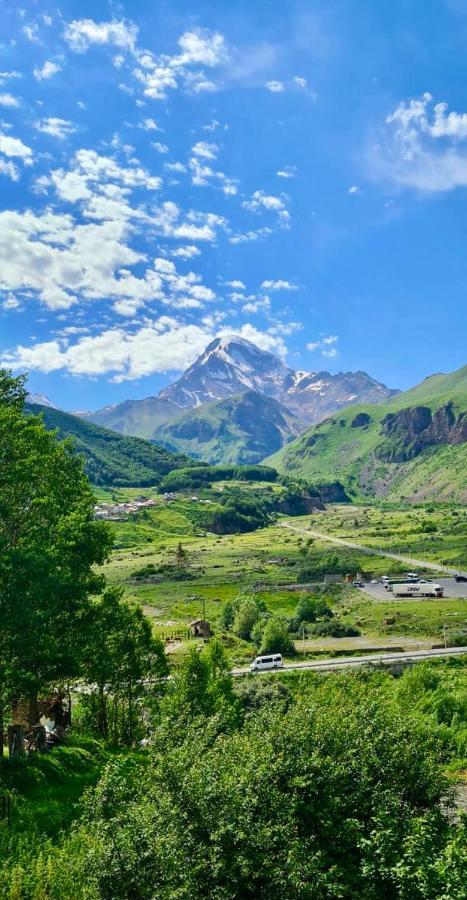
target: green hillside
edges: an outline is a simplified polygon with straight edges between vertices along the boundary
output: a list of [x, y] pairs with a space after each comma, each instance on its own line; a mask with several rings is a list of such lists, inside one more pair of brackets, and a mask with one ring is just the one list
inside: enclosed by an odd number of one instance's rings
[[408, 500], [412, 502], [428, 499], [443, 501], [467, 502], [467, 366], [449, 375], [434, 375], [408, 391], [398, 395], [386, 404], [352, 407], [308, 430], [296, 440], [265, 461], [282, 472], [301, 475], [315, 481], [339, 478], [353, 497], [384, 497], [390, 500]]
[[169, 447], [182, 451], [197, 459], [214, 464], [233, 464], [248, 465], [260, 462], [266, 455], [279, 449], [289, 440], [303, 430], [303, 426], [295, 416], [275, 399], [251, 390], [186, 412], [175, 420], [157, 429], [154, 434], [155, 439]]
[[57, 430], [59, 438], [72, 438], [76, 452], [85, 458], [85, 470], [91, 481], [97, 485], [108, 486], [144, 486], [158, 484], [169, 471], [189, 464], [190, 460], [181, 454], [173, 453], [159, 446], [139, 438], [123, 436], [104, 428], [95, 425], [79, 417], [48, 407], [28, 403], [26, 409], [35, 414], [41, 414], [47, 428]]

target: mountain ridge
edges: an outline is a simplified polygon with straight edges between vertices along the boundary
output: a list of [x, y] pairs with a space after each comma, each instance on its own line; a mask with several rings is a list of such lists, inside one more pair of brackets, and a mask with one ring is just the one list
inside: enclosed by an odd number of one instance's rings
[[236, 464], [247, 465], [259, 462], [271, 446], [278, 449], [301, 431], [301, 424], [294, 415], [275, 399], [250, 389], [240, 394], [236, 394], [210, 404], [204, 404], [193, 410], [187, 410], [180, 416], [158, 429], [154, 436], [163, 446], [183, 452], [208, 463]]
[[174, 469], [185, 467], [192, 461], [185, 456], [139, 438], [125, 436], [101, 427], [82, 418], [55, 408], [27, 402], [25, 408], [27, 412], [41, 415], [45, 425], [49, 430], [56, 429], [59, 439], [72, 438], [75, 452], [84, 457], [86, 474], [94, 484], [105, 486], [146, 486], [158, 484], [164, 476]]
[[294, 371], [271, 352], [261, 349], [245, 338], [234, 336], [214, 339], [180, 377], [162, 389], [158, 395], [138, 400], [129, 400], [99, 409], [85, 417], [93, 422], [125, 434], [155, 439], [162, 428], [186, 412], [251, 390], [277, 401], [300, 421], [304, 430], [309, 423], [322, 420], [329, 413], [356, 401], [381, 402], [396, 393], [364, 372], [331, 374], [325, 371], [317, 372]]
[[354, 498], [375, 497], [414, 502], [426, 498], [467, 503], [467, 365], [451, 373], [432, 376], [383, 404], [360, 404], [346, 409], [307, 430], [295, 440], [265, 460], [283, 473], [293, 473], [317, 481], [338, 477]]

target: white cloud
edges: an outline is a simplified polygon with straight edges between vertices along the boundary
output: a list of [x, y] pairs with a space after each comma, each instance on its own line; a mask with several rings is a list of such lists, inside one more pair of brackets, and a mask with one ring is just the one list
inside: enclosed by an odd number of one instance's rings
[[22, 78], [22, 73], [14, 70], [10, 71], [0, 71], [0, 86], [2, 86], [6, 83], [8, 83], [11, 79], [15, 79]]
[[263, 239], [272, 234], [272, 230], [269, 226], [257, 229], [234, 234], [229, 237], [229, 242], [234, 245], [239, 245], [244, 243]]
[[176, 257], [184, 259], [190, 259], [201, 255], [199, 248], [193, 245], [184, 245], [170, 251], [170, 255], [173, 257]]
[[338, 349], [334, 346], [338, 341], [339, 339], [337, 335], [329, 335], [312, 342], [306, 343], [306, 349], [312, 352], [319, 350], [323, 357], [334, 358], [338, 355]]
[[216, 83], [205, 76], [200, 66], [212, 68], [225, 64], [228, 59], [228, 53], [222, 34], [202, 29], [197, 29], [183, 33], [178, 41], [180, 54], [156, 56], [147, 50], [137, 50], [135, 54], [138, 65], [133, 71], [133, 75], [143, 86], [143, 96], [156, 100], [165, 100], [169, 90], [175, 90], [181, 86], [190, 93], [211, 92], [218, 89]]
[[96, 336], [83, 337], [73, 344], [57, 340], [40, 343], [27, 347], [20, 345], [3, 355], [2, 364], [21, 370], [26, 369], [47, 372], [63, 370], [78, 376], [94, 376], [111, 375], [113, 381], [135, 380], [155, 373], [186, 369], [206, 347], [214, 335], [207, 328], [198, 325], [182, 324], [169, 317], [163, 317], [134, 331], [117, 328], [109, 329]]
[[219, 151], [219, 147], [214, 143], [201, 142], [197, 142], [192, 148], [192, 153], [197, 156], [210, 160], [214, 160], [216, 158]]
[[223, 36], [218, 32], [213, 32], [203, 29], [196, 29], [196, 30], [184, 33], [180, 38], [178, 42], [183, 54], [177, 58], [176, 65], [182, 65], [196, 63], [200, 63], [209, 67], [215, 66], [227, 61], [228, 55]]
[[0, 153], [1, 153], [8, 157], [16, 157], [22, 159], [26, 165], [27, 164], [31, 163], [33, 154], [31, 148], [24, 144], [20, 139], [11, 137], [7, 135], [0, 133]]
[[161, 154], [165, 154], [169, 152], [169, 148], [166, 144], [159, 142], [152, 142], [151, 145], [157, 152]]
[[276, 174], [281, 178], [290, 179], [295, 177], [297, 173], [297, 166], [285, 166], [278, 170]]
[[0, 174], [8, 177], [14, 181], [18, 181], [20, 176], [20, 171], [16, 165], [10, 160], [6, 160], [0, 157]]
[[77, 224], [70, 215], [57, 215], [47, 210], [41, 215], [28, 211], [22, 214], [4, 210], [0, 215], [0, 290], [14, 292], [28, 289], [42, 304], [52, 309], [62, 309], [73, 305], [77, 296], [87, 299], [137, 299], [143, 301], [164, 298], [161, 279], [154, 269], [148, 266], [140, 277], [136, 277], [129, 268], [145, 261], [144, 255], [126, 244], [128, 230], [126, 222], [115, 220], [96, 223]]
[[299, 76], [295, 76], [292, 80], [293, 85], [300, 90], [305, 92], [312, 100], [317, 100], [317, 95], [315, 91], [310, 87], [306, 78]]
[[377, 177], [388, 178], [400, 185], [429, 193], [446, 191], [467, 186], [467, 147], [464, 142], [467, 138], [467, 113], [448, 112], [447, 104], [443, 102], [434, 104], [432, 95], [426, 92], [421, 98], [401, 103], [386, 119], [386, 130], [380, 142], [369, 149], [368, 157], [372, 173]]
[[255, 314], [260, 313], [269, 312], [271, 306], [271, 302], [269, 297], [265, 296], [261, 297], [254, 297], [248, 299], [248, 301], [244, 304], [242, 308], [242, 312], [247, 314], [250, 313]]
[[215, 170], [203, 163], [196, 157], [192, 157], [189, 161], [188, 165], [192, 175], [192, 184], [196, 186], [217, 186], [228, 196], [235, 196], [238, 192], [237, 183], [235, 179], [230, 178], [221, 171]]
[[1, 303], [3, 310], [17, 310], [21, 308], [21, 304], [20, 300], [16, 297], [12, 295], [8, 295], [6, 299]]
[[187, 171], [186, 166], [179, 162], [173, 163], [164, 163], [164, 167], [167, 171], [179, 173], [186, 173]]
[[236, 279], [238, 280], [226, 281], [225, 284], [226, 286], [238, 291], [245, 290], [246, 286], [243, 281]]
[[35, 129], [58, 139], [62, 140], [76, 131], [76, 128], [72, 122], [56, 117], [49, 117], [41, 120], [37, 120], [34, 124]]
[[272, 80], [267, 82], [265, 86], [270, 92], [275, 93], [281, 93], [285, 91], [285, 87], [284, 83], [276, 80]]
[[[204, 318], [199, 325], [182, 323], [170, 316], [163, 316], [139, 327], [126, 329], [122, 327], [109, 328], [97, 335], [80, 337], [75, 343], [71, 343], [67, 336], [49, 341], [36, 343], [29, 346], [19, 345], [1, 355], [0, 364], [19, 370], [36, 370], [44, 372], [67, 371], [72, 375], [96, 377], [106, 375], [116, 382], [137, 379], [160, 372], [183, 370], [193, 362], [215, 335], [216, 322], [222, 317], [216, 314]], [[239, 335], [251, 341], [261, 348], [285, 357], [287, 349], [281, 334], [270, 331], [260, 331], [250, 323], [246, 323], [239, 329], [223, 328], [216, 332], [220, 336]], [[119, 304], [120, 315], [132, 315], [132, 304]]]
[[360, 193], [361, 192], [359, 187], [357, 185], [353, 185], [349, 188], [348, 193], [350, 195], [355, 195]]
[[280, 219], [281, 219], [285, 222], [290, 219], [290, 214], [286, 208], [284, 200], [280, 197], [266, 194], [263, 190], [256, 190], [253, 194], [251, 200], [242, 202], [242, 206], [247, 209], [254, 212], [258, 212], [264, 209], [270, 211], [277, 212]]
[[141, 128], [147, 131], [153, 130], [156, 131], [160, 130], [157, 124], [153, 118], [147, 118], [138, 124], [138, 128]]
[[[121, 213], [130, 218], [139, 214], [127, 205], [122, 205], [128, 191], [137, 187], [142, 187], [149, 191], [159, 190], [162, 180], [157, 176], [153, 176], [136, 163], [130, 166], [121, 166], [114, 158], [101, 155], [93, 150], [79, 149], [71, 160], [71, 169], [67, 172], [62, 169], [52, 171], [51, 179], [59, 196], [67, 202], [92, 201], [94, 205], [93, 218], [96, 214], [96, 203], [103, 203], [102, 198], [98, 199], [95, 195], [96, 190], [107, 198], [108, 209], [111, 202], [119, 203]], [[112, 209], [117, 213], [117, 206]]]
[[266, 290], [279, 291], [284, 290], [293, 291], [298, 289], [296, 285], [287, 280], [267, 280], [263, 281], [261, 287]]
[[19, 101], [17, 97], [12, 94], [8, 92], [3, 92], [5, 93], [0, 93], [0, 106], [7, 107], [19, 107]]
[[202, 125], [202, 130], [209, 132], [213, 132], [220, 128], [220, 122], [214, 119], [212, 119], [209, 123], [203, 126]]
[[23, 26], [22, 31], [26, 38], [32, 42], [39, 42], [39, 28], [37, 23], [32, 22]]
[[92, 45], [110, 45], [124, 50], [131, 51], [135, 50], [138, 30], [134, 23], [116, 20], [98, 23], [91, 19], [73, 20], [65, 26], [64, 37], [73, 51], [83, 53]]
[[60, 71], [61, 71], [61, 66], [53, 61], [45, 61], [42, 67], [35, 66], [33, 70], [34, 77], [39, 81], [48, 79], [52, 77]]

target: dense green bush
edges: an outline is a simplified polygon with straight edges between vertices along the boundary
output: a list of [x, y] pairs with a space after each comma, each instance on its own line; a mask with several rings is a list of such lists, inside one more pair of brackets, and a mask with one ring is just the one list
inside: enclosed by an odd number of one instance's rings
[[296, 652], [294, 643], [289, 634], [289, 625], [286, 619], [278, 617], [271, 617], [265, 623], [262, 631], [261, 638], [260, 652], [263, 654], [268, 653], [280, 653], [287, 656], [294, 656]]
[[331, 637], [338, 638], [358, 636], [360, 635], [360, 631], [356, 628], [333, 619], [334, 620], [320, 622], [312, 626], [310, 630], [313, 634], [325, 637]]
[[230, 688], [220, 659], [216, 670], [195, 653], [172, 685], [167, 711], [172, 726], [160, 729], [147, 764], [120, 761], [109, 766], [96, 790], [87, 799], [82, 822], [44, 872], [42, 885], [53, 885], [52, 897], [67, 897], [72, 883], [75, 897], [114, 900], [157, 900], [220, 898], [224, 900], [282, 898], [289, 900], [334, 900], [338, 898], [422, 900], [465, 900], [465, 828], [444, 813], [450, 802], [449, 785], [441, 774], [442, 748], [435, 731], [389, 696], [387, 682], [346, 675], [313, 681], [297, 700], [254, 705], [245, 716]]

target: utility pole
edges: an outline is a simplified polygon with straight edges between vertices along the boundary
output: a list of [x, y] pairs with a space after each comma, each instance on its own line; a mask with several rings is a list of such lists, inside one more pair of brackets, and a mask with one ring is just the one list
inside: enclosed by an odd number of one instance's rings
[[306, 627], [304, 623], [302, 627], [303, 641], [303, 654], [305, 655], [306, 650], [305, 647], [305, 629]]
[[446, 625], [447, 624], [443, 623], [443, 629], [444, 645], [445, 649], [447, 649], [447, 645], [446, 630]]

